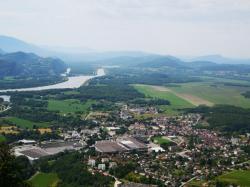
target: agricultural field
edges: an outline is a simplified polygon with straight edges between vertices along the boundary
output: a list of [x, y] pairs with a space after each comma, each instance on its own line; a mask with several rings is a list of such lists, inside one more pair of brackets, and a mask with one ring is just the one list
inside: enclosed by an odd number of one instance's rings
[[16, 127], [17, 126], [0, 126], [0, 135], [1, 133], [8, 134], [15, 134], [19, 133], [19, 132]]
[[201, 82], [197, 83], [192, 83], [178, 84], [178, 86], [174, 87], [168, 87], [168, 89], [171, 89], [174, 93], [184, 95], [189, 95], [191, 96], [200, 98], [209, 102], [213, 104], [225, 104], [237, 106], [245, 108], [250, 108], [250, 99], [248, 99], [241, 95], [241, 93], [246, 92], [244, 91], [250, 90], [250, 87], [232, 86], [226, 86], [223, 84], [216, 84], [209, 82]]
[[91, 100], [86, 101], [88, 102], [82, 103], [78, 100], [74, 99], [64, 100], [54, 100], [50, 99], [48, 102], [48, 110], [51, 111], [58, 111], [62, 114], [72, 113], [79, 112], [87, 113], [92, 104], [93, 104], [96, 102]]
[[59, 178], [58, 178], [57, 174], [53, 173], [37, 173], [39, 174], [35, 174], [29, 181], [33, 187], [56, 187], [58, 182], [59, 182]]
[[218, 177], [217, 179], [222, 182], [227, 182], [225, 183], [240, 185], [238, 186], [245, 187], [250, 186], [250, 170], [234, 170], [234, 171], [224, 174]]
[[50, 133], [52, 132], [52, 129], [50, 128], [38, 128], [37, 130], [41, 133], [39, 134]]
[[74, 91], [68, 91], [62, 92], [66, 95], [77, 95], [81, 93], [77, 91], [72, 90]]
[[173, 115], [178, 113], [177, 111], [181, 109], [194, 107], [195, 106], [188, 101], [180, 97], [166, 89], [167, 88], [161, 87], [164, 89], [161, 89], [158, 87], [147, 85], [133, 85], [135, 89], [144, 94], [145, 94], [146, 97], [156, 98], [163, 99], [170, 101], [170, 105], [161, 107], [161, 109], [165, 110], [167, 114], [173, 114]]
[[133, 85], [139, 92], [144, 93], [148, 97], [152, 97], [164, 99], [169, 100], [171, 104], [170, 106], [166, 106], [165, 109], [168, 111], [172, 111], [180, 109], [192, 107], [200, 105], [204, 105], [211, 106], [218, 104], [224, 104], [236, 106], [246, 108], [250, 108], [250, 99], [246, 98], [241, 94], [247, 91], [250, 91], [250, 83], [245, 81], [224, 79], [216, 78], [203, 78], [205, 82], [197, 82], [177, 84], [164, 86], [142, 85]]
[[47, 127], [50, 125], [47, 123], [40, 123], [27, 120], [15, 117], [9, 117], [11, 118], [7, 118], [7, 121], [14, 125], [16, 125], [18, 127], [26, 129], [26, 128], [29, 129], [33, 129], [34, 124], [37, 127]]
[[109, 113], [105, 112], [91, 112], [86, 116], [85, 120], [86, 119], [92, 120], [91, 119], [93, 120], [94, 119], [100, 119], [107, 118], [109, 115]]

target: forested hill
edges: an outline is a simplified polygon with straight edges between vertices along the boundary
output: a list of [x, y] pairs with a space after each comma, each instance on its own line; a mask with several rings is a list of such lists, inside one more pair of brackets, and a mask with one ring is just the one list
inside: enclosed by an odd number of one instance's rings
[[187, 68], [187, 65], [182, 61], [177, 58], [176, 58], [172, 56], [158, 56], [153, 59], [149, 59], [144, 61], [145, 62], [140, 63], [137, 65], [138, 67], [149, 68], [160, 68], [164, 67], [179, 68]]
[[64, 62], [59, 59], [49, 58], [43, 58], [36, 55], [32, 53], [16, 52], [14, 53], [0, 54], [0, 78], [7, 77], [5, 76], [26, 77], [35, 77], [52, 76], [56, 76], [66, 71], [66, 66]]

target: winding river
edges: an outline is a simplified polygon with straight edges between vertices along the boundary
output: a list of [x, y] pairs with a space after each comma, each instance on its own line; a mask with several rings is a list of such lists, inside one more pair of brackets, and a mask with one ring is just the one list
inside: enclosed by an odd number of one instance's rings
[[68, 80], [64, 82], [56, 84], [46, 86], [34, 87], [28, 88], [12, 89], [0, 90], [0, 93], [8, 92], [23, 91], [40, 91], [44, 90], [59, 89], [65, 89], [70, 88], [68, 89], [78, 88], [88, 81], [89, 80], [96, 77], [104, 76], [105, 74], [104, 69], [100, 68], [99, 70], [98, 68], [96, 75], [90, 76], [84, 76], [84, 75], [68, 77]]

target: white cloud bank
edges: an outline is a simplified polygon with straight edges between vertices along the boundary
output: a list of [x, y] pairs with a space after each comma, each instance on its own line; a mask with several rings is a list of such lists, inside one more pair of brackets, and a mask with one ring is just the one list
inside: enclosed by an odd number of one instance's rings
[[250, 57], [250, 0], [41, 0], [0, 0], [0, 34], [15, 36], [30, 42], [51, 45], [76, 46], [83, 46], [103, 50], [141, 50], [176, 55], [199, 55], [215, 53], [219, 53], [227, 56]]

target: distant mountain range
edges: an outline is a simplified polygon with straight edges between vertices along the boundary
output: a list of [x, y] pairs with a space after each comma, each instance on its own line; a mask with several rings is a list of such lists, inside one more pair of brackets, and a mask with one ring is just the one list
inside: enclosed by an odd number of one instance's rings
[[4, 36], [0, 36], [0, 48], [4, 51], [8, 53], [16, 52], [23, 51], [21, 52], [26, 52], [30, 53], [30, 52], [39, 54], [39, 53], [43, 51], [44, 50], [32, 44], [27, 43], [23, 41], [12, 37]]
[[182, 60], [187, 61], [198, 61], [202, 62], [200, 61], [214, 62], [220, 64], [250, 64], [250, 59], [236, 59], [224, 57], [220, 55], [205, 55], [207, 56], [191, 57], [182, 58]]
[[99, 52], [92, 49], [81, 47], [58, 47], [42, 46], [38, 46], [18, 39], [13, 37], [5, 36], [1, 36], [0, 34], [0, 49], [8, 53], [16, 52], [23, 51], [21, 52], [33, 53], [45, 57], [51, 56], [52, 57], [57, 57], [69, 62], [76, 61], [95, 61], [109, 59], [113, 58], [129, 56], [130, 57], [135, 57], [147, 55], [148, 53], [133, 51], [119, 51]]
[[164, 67], [181, 68], [186, 68], [187, 66], [187, 64], [179, 59], [172, 56], [158, 56], [153, 59], [150, 59], [142, 63], [140, 63], [137, 65], [138, 67], [151, 68], [159, 68]]
[[21, 77], [42, 77], [57, 76], [66, 71], [66, 66], [64, 62], [59, 59], [51, 58], [46, 58], [40, 57], [32, 53], [18, 52], [13, 52], [15, 53], [10, 53], [0, 54], [0, 77], [10, 76]]
[[[68, 63], [75, 62], [84, 62], [90, 64], [109, 65], [132, 66], [150, 67], [154, 68], [164, 66], [179, 68], [182, 67], [196, 67], [194, 68], [216, 66], [216, 64], [250, 64], [250, 60], [246, 59], [233, 59], [224, 57], [220, 55], [211, 55], [196, 57], [184, 57], [179, 59], [175, 57], [171, 56], [148, 53], [137, 51], [120, 51], [98, 52], [94, 50], [87, 48], [74, 48], [38, 46], [12, 37], [4, 36], [0, 36], [0, 54], [17, 52], [21, 51], [27, 53], [34, 53], [40, 56], [45, 57], [51, 56], [60, 58]], [[221, 68], [224, 66], [220, 66]]]

